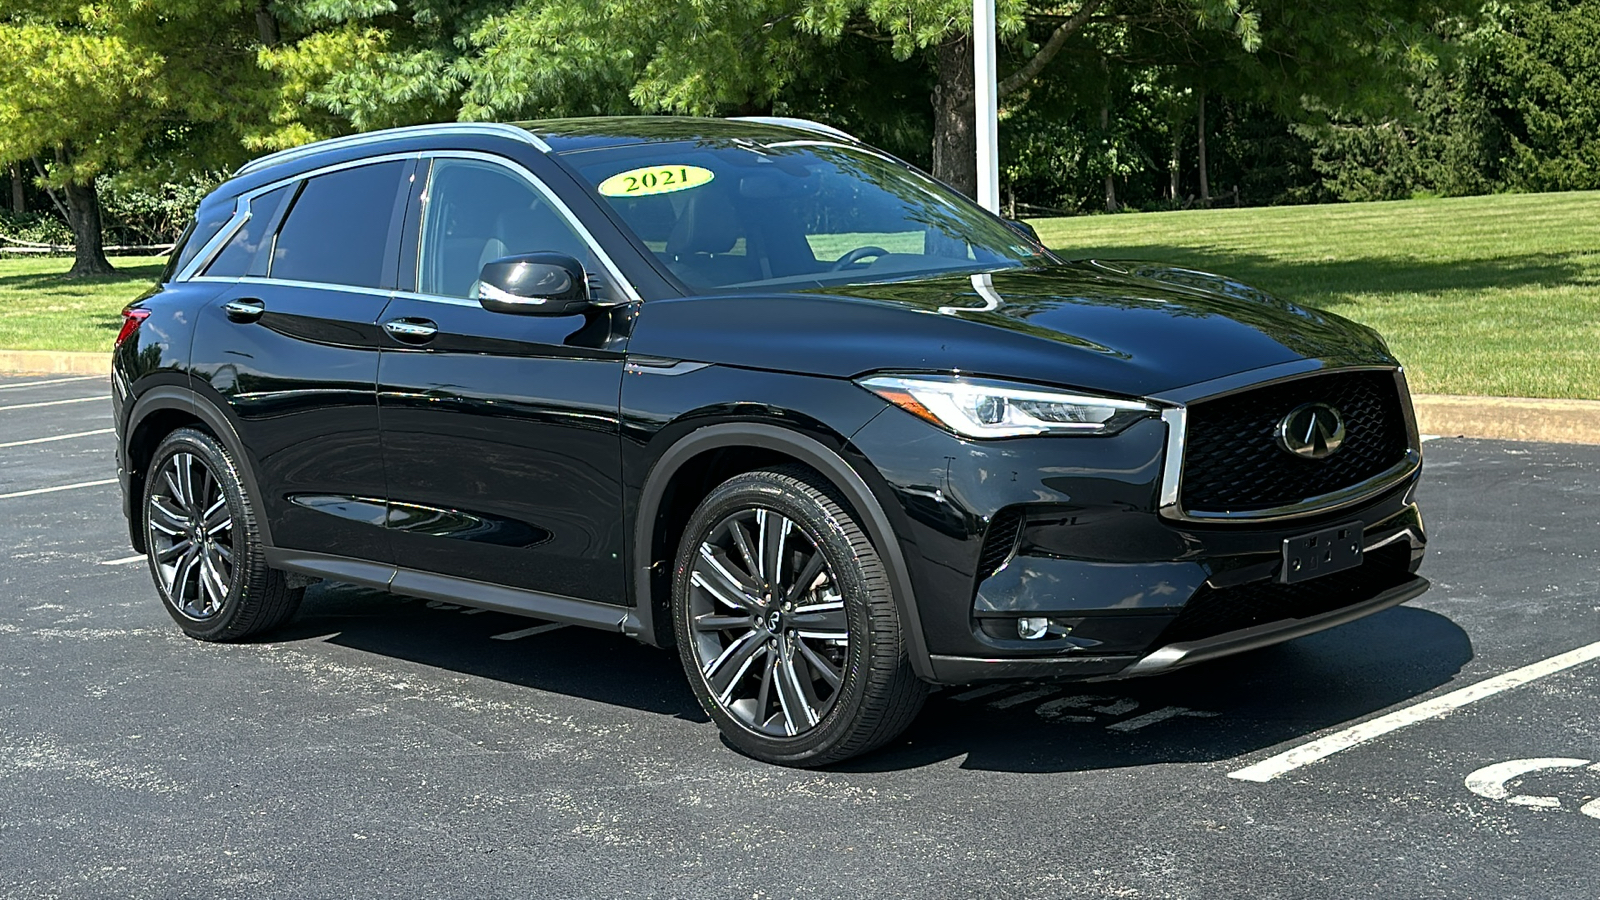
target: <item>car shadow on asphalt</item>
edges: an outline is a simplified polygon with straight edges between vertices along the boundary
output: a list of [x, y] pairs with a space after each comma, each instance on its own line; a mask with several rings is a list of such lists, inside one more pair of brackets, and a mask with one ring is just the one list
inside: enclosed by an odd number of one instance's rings
[[1288, 643], [1151, 678], [1109, 682], [1029, 686], [1034, 691], [1056, 690], [1021, 700], [1029, 691], [1002, 691], [973, 697], [973, 690], [947, 689], [932, 697], [914, 726], [892, 747], [842, 766], [851, 771], [896, 770], [961, 757], [963, 768], [1030, 773], [1074, 771], [1230, 760], [1306, 737], [1408, 701], [1451, 681], [1474, 654], [1467, 634], [1449, 618], [1418, 608], [1398, 607], [1355, 622]]
[[[992, 771], [1047, 773], [1231, 760], [1302, 738], [1406, 702], [1450, 682], [1474, 655], [1468, 635], [1450, 619], [1430, 611], [1403, 606], [1300, 640], [1152, 678], [1097, 683], [1029, 684], [943, 689], [931, 696], [918, 719], [904, 735], [878, 751], [833, 767], [831, 771], [865, 773], [914, 769], [960, 758], [962, 768]], [[299, 618], [272, 636], [273, 641], [316, 640], [503, 683], [696, 722], [709, 722], [688, 689], [675, 652], [645, 646], [619, 635], [573, 627], [507, 640], [495, 639], [540, 624], [528, 619], [403, 598], [345, 585], [318, 585], [309, 590]]]

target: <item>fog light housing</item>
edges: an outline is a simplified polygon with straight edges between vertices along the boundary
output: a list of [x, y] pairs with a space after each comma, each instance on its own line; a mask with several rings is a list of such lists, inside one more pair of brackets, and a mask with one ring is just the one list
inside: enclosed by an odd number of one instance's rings
[[1044, 617], [1024, 617], [1017, 620], [1017, 631], [1019, 638], [1026, 640], [1037, 640], [1045, 638], [1050, 633], [1051, 619]]

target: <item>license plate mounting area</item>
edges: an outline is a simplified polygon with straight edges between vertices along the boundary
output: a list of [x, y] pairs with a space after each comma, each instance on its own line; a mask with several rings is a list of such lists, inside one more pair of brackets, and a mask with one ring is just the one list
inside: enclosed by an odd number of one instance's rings
[[1298, 583], [1361, 565], [1363, 558], [1362, 542], [1364, 525], [1360, 522], [1351, 522], [1285, 539], [1282, 548], [1282, 566], [1279, 579], [1281, 583]]

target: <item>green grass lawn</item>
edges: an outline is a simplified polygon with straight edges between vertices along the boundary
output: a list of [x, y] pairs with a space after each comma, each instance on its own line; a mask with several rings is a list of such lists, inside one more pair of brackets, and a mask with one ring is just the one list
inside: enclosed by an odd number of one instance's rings
[[[1419, 392], [1600, 399], [1600, 192], [1280, 208], [1197, 211], [1038, 220], [1034, 222], [1045, 242], [1070, 256], [1159, 260], [1230, 275], [1293, 300], [1351, 317], [1380, 329], [1411, 373], [1413, 389]], [[0, 349], [108, 350], [120, 323], [117, 311], [151, 284], [162, 268], [159, 257], [114, 258], [123, 275], [70, 282], [60, 277], [69, 259], [0, 259]]]
[[1369, 324], [1383, 333], [1409, 372], [1416, 392], [1600, 399], [1600, 191], [1282, 208], [1198, 211], [1038, 220], [1033, 223], [1047, 244], [1069, 256], [1159, 260], [1229, 275], [1287, 298]]
[[51, 258], [0, 258], [0, 349], [95, 351], [108, 352], [121, 326], [120, 309], [153, 285], [163, 268], [165, 257], [111, 257], [119, 275], [69, 280], [61, 276], [71, 267], [71, 259]]

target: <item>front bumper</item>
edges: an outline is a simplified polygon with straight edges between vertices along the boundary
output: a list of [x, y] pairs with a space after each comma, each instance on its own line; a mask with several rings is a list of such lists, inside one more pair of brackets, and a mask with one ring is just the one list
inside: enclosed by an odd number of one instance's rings
[[[1335, 510], [1268, 522], [1181, 521], [1161, 514], [1168, 423], [1153, 418], [1108, 438], [1044, 438], [983, 442], [961, 440], [891, 407], [854, 435], [851, 446], [886, 482], [880, 486], [912, 578], [933, 681], [948, 684], [1011, 680], [1084, 680], [1148, 675], [1302, 636], [1374, 613], [1422, 594], [1429, 584], [1415, 575], [1427, 542], [1421, 515], [1412, 498], [1419, 471]], [[1291, 585], [1280, 584], [1285, 538], [1356, 522], [1362, 523], [1363, 566]], [[1051, 633], [1043, 639], [1021, 640], [1016, 621], [1023, 617], [1051, 619]]]

